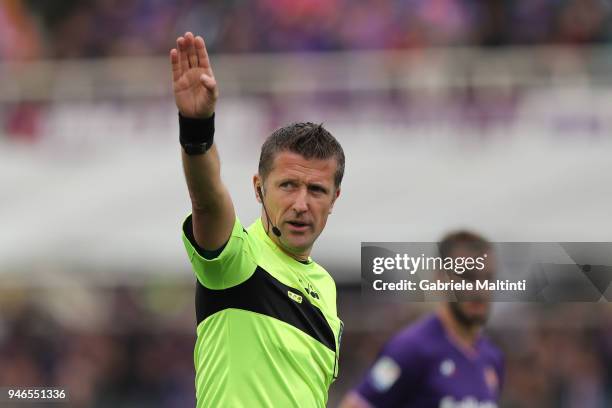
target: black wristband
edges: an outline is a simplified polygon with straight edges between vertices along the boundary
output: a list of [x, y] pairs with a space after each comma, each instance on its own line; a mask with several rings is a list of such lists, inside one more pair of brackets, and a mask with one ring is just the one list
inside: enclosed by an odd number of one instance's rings
[[206, 119], [189, 118], [182, 116], [179, 111], [179, 137], [180, 143], [187, 155], [198, 155], [206, 153], [213, 145], [214, 133], [214, 120], [215, 114]]

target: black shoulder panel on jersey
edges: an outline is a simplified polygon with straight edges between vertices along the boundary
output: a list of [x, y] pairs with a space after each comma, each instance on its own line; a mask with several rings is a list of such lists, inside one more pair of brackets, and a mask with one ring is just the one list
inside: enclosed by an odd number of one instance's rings
[[219, 290], [208, 289], [196, 281], [196, 312], [198, 324], [217, 312], [230, 308], [246, 310], [276, 318], [295, 327], [314, 338], [334, 352], [336, 352], [335, 340], [333, 331], [320, 309], [313, 305], [306, 295], [294, 288], [283, 284], [262, 268], [258, 266], [250, 278], [238, 285], [230, 288]]

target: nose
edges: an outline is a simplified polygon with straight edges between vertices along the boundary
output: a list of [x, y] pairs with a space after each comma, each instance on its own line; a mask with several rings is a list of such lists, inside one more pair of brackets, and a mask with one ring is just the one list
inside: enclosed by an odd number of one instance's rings
[[303, 188], [299, 190], [299, 191], [296, 195], [295, 200], [293, 204], [293, 210], [298, 214], [304, 213], [308, 210], [308, 206], [307, 197], [308, 199], [307, 189]]

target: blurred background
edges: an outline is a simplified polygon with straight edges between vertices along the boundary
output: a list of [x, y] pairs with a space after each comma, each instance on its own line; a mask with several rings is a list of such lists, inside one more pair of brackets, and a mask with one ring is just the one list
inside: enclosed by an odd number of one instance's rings
[[[446, 232], [462, 227], [473, 229], [493, 241], [612, 241], [612, 2], [608, 0], [262, 0], [251, 1], [139, 0], [0, 0], [0, 386], [59, 386], [67, 388], [74, 407], [185, 407], [194, 405], [193, 345], [195, 340], [194, 279], [180, 239], [180, 224], [191, 208], [181, 170], [176, 115], [171, 89], [168, 53], [177, 36], [189, 30], [205, 37], [221, 92], [217, 113], [217, 137], [225, 179], [243, 223], [248, 224], [260, 214], [251, 185], [263, 139], [275, 128], [292, 121], [322, 122], [343, 145], [348, 159], [342, 195], [312, 256], [337, 278], [339, 315], [345, 322], [339, 380], [330, 388], [330, 407], [361, 378], [384, 341], [396, 331], [435, 308], [435, 304], [363, 302], [360, 295], [359, 251], [361, 241], [438, 241]], [[612, 406], [612, 309], [607, 303], [535, 304], [501, 303], [495, 305], [487, 332], [506, 354], [507, 373], [501, 407], [584, 408]]]

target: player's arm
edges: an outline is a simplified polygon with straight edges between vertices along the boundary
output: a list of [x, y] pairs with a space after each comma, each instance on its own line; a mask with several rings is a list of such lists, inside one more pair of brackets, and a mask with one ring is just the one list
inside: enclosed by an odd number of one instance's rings
[[[192, 205], [192, 216], [193, 234], [198, 246], [206, 250], [215, 250], [223, 246], [229, 239], [235, 220], [234, 207], [228, 191], [221, 179], [219, 157], [215, 143], [204, 154], [189, 154], [182, 148], [182, 163]], [[200, 36], [195, 37], [189, 32], [177, 39], [177, 48], [170, 50], [175, 101], [180, 114], [185, 118], [204, 120], [212, 118], [219, 93], [207, 52], [204, 41]]]

